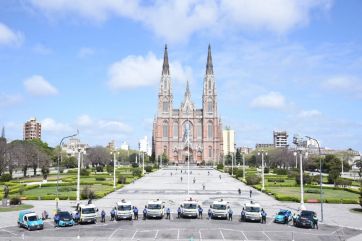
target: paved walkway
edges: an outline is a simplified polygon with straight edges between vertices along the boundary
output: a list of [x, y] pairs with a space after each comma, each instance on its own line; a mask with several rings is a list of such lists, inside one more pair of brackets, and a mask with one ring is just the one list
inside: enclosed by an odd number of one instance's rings
[[[215, 200], [222, 198], [230, 203], [235, 215], [239, 215], [243, 204], [250, 201], [249, 194], [250, 189], [253, 190], [252, 199], [260, 203], [265, 209], [269, 216], [273, 215], [281, 208], [288, 208], [292, 210], [297, 210], [299, 205], [296, 203], [280, 202], [265, 194], [255, 190], [224, 173], [221, 173], [215, 170], [198, 168], [191, 169], [192, 173], [189, 178], [190, 188], [188, 195], [187, 176], [184, 169], [182, 174], [179, 166], [177, 170], [173, 168], [164, 169], [147, 175], [122, 189], [116, 191], [99, 200], [93, 201], [100, 210], [105, 209], [108, 213], [116, 202], [125, 199], [132, 201], [132, 204], [138, 207], [141, 211], [148, 200], [157, 199], [163, 200], [166, 206], [171, 208], [173, 213], [184, 199], [191, 197], [199, 201], [206, 213], [211, 203]], [[349, 210], [359, 206], [355, 205], [324, 204], [324, 220], [326, 224], [337, 225], [362, 229], [362, 214], [349, 212]], [[40, 213], [45, 209], [50, 212], [55, 209], [55, 201], [26, 201], [35, 206], [34, 210]], [[18, 212], [9, 212], [5, 213], [0, 213], [0, 227], [16, 225], [16, 217]], [[60, 201], [60, 208], [65, 209], [72, 209], [75, 205], [75, 201]], [[306, 204], [307, 209], [315, 210], [320, 218], [320, 204]], [[241, 195], [236, 191], [241, 188]], [[203, 191], [203, 183], [206, 187]], [[195, 183], [192, 182], [195, 177]]]

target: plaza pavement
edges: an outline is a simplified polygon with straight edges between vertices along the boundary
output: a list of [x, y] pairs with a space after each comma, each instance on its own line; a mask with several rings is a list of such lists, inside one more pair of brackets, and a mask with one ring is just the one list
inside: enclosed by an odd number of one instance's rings
[[[236, 216], [240, 215], [243, 203], [250, 201], [249, 194], [251, 188], [253, 193], [251, 198], [262, 205], [270, 217], [282, 208], [287, 208], [296, 211], [299, 205], [298, 203], [284, 202], [280, 202], [269, 196], [256, 190], [233, 178], [228, 174], [207, 168], [202, 168], [192, 167], [189, 181], [190, 183], [190, 193], [187, 195], [187, 176], [185, 172], [186, 167], [182, 167], [183, 173], [181, 175], [181, 167], [175, 167], [171, 168], [165, 168], [146, 175], [142, 178], [114, 192], [99, 200], [94, 200], [94, 204], [101, 210], [106, 210], [108, 216], [110, 209], [114, 206], [116, 202], [122, 199], [126, 199], [131, 201], [133, 205], [137, 206], [141, 212], [148, 200], [160, 199], [164, 201], [166, 207], [170, 207], [174, 214], [182, 201], [190, 197], [199, 201], [203, 208], [206, 215], [209, 205], [215, 200], [222, 199], [228, 201]], [[356, 205], [324, 204], [324, 223], [326, 224], [354, 228], [362, 230], [362, 215], [357, 213], [350, 212], [350, 208], [359, 207]], [[44, 209], [51, 213], [55, 208], [55, 201], [27, 201], [25, 202], [34, 205], [33, 209], [40, 214]], [[10, 226], [16, 225], [17, 211], [11, 212], [0, 213], [0, 228]], [[60, 201], [59, 206], [62, 209], [71, 210], [75, 205], [75, 201]], [[308, 209], [316, 211], [320, 218], [320, 204], [305, 204]], [[241, 188], [241, 195], [236, 191]], [[193, 181], [194, 177], [196, 181], [194, 185]], [[206, 187], [203, 191], [203, 183]], [[183, 177], [182, 183], [180, 178]]]

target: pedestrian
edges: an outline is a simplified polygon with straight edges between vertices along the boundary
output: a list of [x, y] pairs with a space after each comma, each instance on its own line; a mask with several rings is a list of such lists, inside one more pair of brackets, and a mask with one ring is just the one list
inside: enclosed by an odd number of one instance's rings
[[138, 220], [138, 208], [136, 207], [135, 206], [133, 210], [134, 214], [134, 219], [137, 220]]
[[318, 219], [316, 215], [313, 215], [313, 222], [314, 228], [318, 229]]
[[228, 217], [229, 221], [232, 221], [232, 218], [233, 212], [231, 208], [229, 208], [228, 211]]
[[44, 220], [48, 219], [48, 214], [46, 210], [45, 209], [42, 213], [42, 219]]
[[147, 206], [145, 206], [143, 210], [143, 220], [146, 220], [147, 216]]
[[212, 216], [212, 212], [210, 208], [208, 210], [208, 219], [210, 220]]
[[183, 178], [182, 175], [180, 178], [180, 179], [182, 183]]
[[166, 219], [170, 219], [170, 209], [169, 206], [166, 210]]
[[105, 218], [106, 214], [104, 210], [102, 210], [101, 213], [101, 222], [105, 223]]
[[115, 219], [115, 209], [113, 208], [110, 212], [111, 217], [111, 221], [114, 221]]
[[202, 184], [203, 190], [205, 190], [205, 183]]
[[241, 213], [241, 221], [245, 221], [245, 211], [243, 206]]
[[202, 215], [203, 211], [202, 206], [201, 208], [200, 204], [198, 208], [199, 218], [202, 219]]
[[91, 197], [88, 201], [88, 205], [91, 204], [92, 204], [92, 200]]
[[181, 207], [179, 206], [177, 210], [178, 216], [179, 219], [181, 216]]
[[238, 192], [240, 196], [241, 194], [241, 189], [239, 187]]
[[208, 171], [208, 177], [210, 175], [210, 171]]
[[54, 217], [55, 228], [56, 227], [60, 226], [59, 225], [59, 223], [60, 217], [58, 213], [56, 213]]
[[295, 224], [297, 221], [298, 216], [295, 212], [293, 215], [293, 226], [295, 226]]
[[266, 223], [266, 218], [267, 214], [264, 210], [263, 208], [261, 211], [261, 219], [262, 217], [261, 223], [267, 224]]
[[249, 192], [250, 198], [252, 198], [252, 192], [251, 188]]
[[172, 176], [173, 175], [171, 171], [170, 175]]
[[221, 175], [220, 173], [219, 178], [221, 181]]
[[196, 180], [194, 176], [193, 181], [194, 185], [196, 181]]
[[77, 225], [78, 224], [80, 217], [80, 216], [79, 212], [76, 212], [74, 216], [74, 221]]

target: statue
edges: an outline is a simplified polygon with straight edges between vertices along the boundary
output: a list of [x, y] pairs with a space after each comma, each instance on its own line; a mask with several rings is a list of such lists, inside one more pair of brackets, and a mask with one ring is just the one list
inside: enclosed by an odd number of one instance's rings
[[4, 190], [3, 188], [4, 195], [4, 199], [7, 199], [9, 195], [9, 187], [6, 185], [4, 185]]

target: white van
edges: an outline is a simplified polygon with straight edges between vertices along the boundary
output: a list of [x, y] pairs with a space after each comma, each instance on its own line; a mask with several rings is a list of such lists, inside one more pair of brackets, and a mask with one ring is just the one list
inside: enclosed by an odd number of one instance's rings
[[227, 219], [228, 217], [228, 213], [230, 206], [229, 208], [228, 202], [225, 201], [224, 202], [222, 198], [220, 201], [214, 201], [211, 206], [210, 204], [211, 214], [211, 218], [223, 218]]
[[251, 203], [245, 203], [244, 206], [244, 212], [245, 214], [244, 221], [249, 221], [247, 220], [254, 221], [261, 221], [261, 208], [260, 204], [253, 202], [249, 202]]
[[164, 207], [165, 207], [162, 201], [158, 200], [154, 201], [149, 201], [146, 206], [147, 214], [147, 218], [163, 218], [164, 214]]
[[190, 198], [189, 200], [183, 201], [181, 205], [180, 204], [181, 210], [181, 215], [183, 218], [186, 217], [193, 217], [197, 218], [198, 216], [198, 202]]
[[79, 214], [80, 216], [79, 223], [96, 223], [97, 214], [98, 210], [94, 204], [88, 204], [86, 205], [82, 204], [80, 205], [79, 206]]
[[116, 213], [115, 217], [117, 221], [123, 219], [125, 219], [132, 220], [133, 210], [132, 211], [132, 206], [131, 202], [124, 200], [120, 201], [122, 202], [117, 202], [116, 205]]

